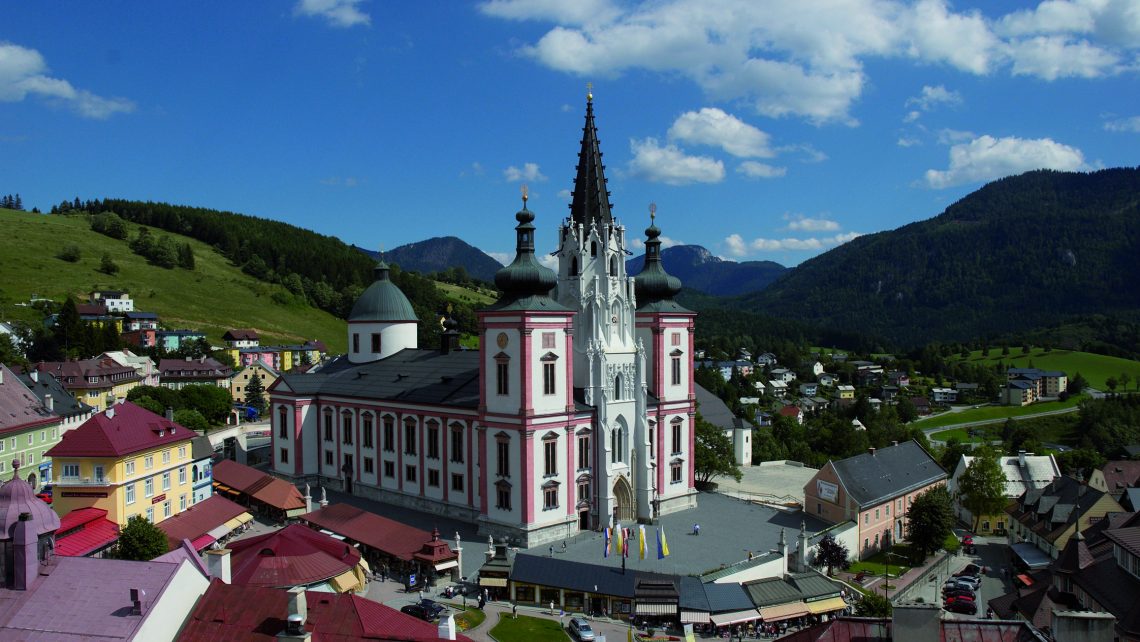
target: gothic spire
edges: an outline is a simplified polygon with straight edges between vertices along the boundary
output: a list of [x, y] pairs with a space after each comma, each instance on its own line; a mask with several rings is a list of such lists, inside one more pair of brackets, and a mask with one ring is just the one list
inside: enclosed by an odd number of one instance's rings
[[613, 223], [611, 208], [598, 137], [594, 119], [592, 100], [592, 93], [588, 93], [585, 119], [571, 205], [571, 217], [574, 223], [588, 226], [596, 222], [599, 226]]

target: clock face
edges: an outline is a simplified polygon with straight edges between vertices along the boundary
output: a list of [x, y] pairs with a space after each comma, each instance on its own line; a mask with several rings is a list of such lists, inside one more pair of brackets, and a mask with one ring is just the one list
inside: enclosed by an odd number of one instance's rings
[[611, 318], [611, 322], [615, 324], [618, 320], [618, 316], [617, 315], [613, 315]]
[[508, 334], [501, 332], [497, 336], [497, 344], [500, 349], [506, 348], [509, 342]]

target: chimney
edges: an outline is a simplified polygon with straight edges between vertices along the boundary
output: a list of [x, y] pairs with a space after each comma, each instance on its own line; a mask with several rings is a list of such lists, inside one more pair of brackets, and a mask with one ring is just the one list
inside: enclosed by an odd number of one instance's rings
[[47, 393], [44, 398], [44, 404], [45, 408], [49, 411], [54, 411], [54, 402], [53, 395]]
[[444, 640], [456, 640], [456, 627], [454, 617], [454, 615], [449, 613], [445, 618], [441, 617], [438, 624], [437, 633], [437, 637]]
[[892, 440], [892, 446], [898, 446], [898, 441], [896, 440]]
[[868, 451], [871, 456], [875, 456], [876, 448], [874, 447], [870, 447], [869, 446]]
[[210, 577], [217, 578], [226, 584], [231, 584], [231, 570], [230, 549], [222, 549], [210, 550], [206, 552], [207, 558], [207, 566]]
[[142, 615], [143, 611], [142, 598], [145, 598], [145, 590], [134, 588], [130, 588], [129, 593], [132, 606], [131, 607], [131, 615]]
[[288, 590], [288, 613], [285, 630], [277, 635], [278, 640], [287, 640], [295, 642], [310, 640], [313, 635], [304, 628], [307, 621], [307, 601], [304, 587], [294, 587]]
[[106, 417], [109, 419], [113, 419], [115, 415], [115, 410], [113, 402], [112, 404], [109, 404], [105, 412]]
[[1023, 469], [1026, 468], [1026, 450], [1022, 449], [1018, 451], [1018, 455], [1019, 467]]
[[172, 407], [168, 406], [165, 411], [165, 418], [169, 421], [173, 421], [174, 417], [174, 411]]
[[38, 383], [38, 373], [39, 375], [38, 369], [34, 368], [30, 369], [28, 373], [31, 379], [34, 383]]
[[3, 383], [3, 378], [4, 368], [2, 367], [0, 367], [0, 385], [4, 384]]
[[18, 515], [18, 520], [13, 529], [12, 540], [12, 548], [13, 580], [10, 588], [17, 590], [29, 590], [39, 573], [38, 538], [36, 531], [36, 524], [32, 519], [31, 513], [23, 512]]
[[443, 330], [440, 336], [440, 350], [443, 355], [459, 349], [459, 332], [457, 329], [458, 323], [452, 316], [452, 307], [449, 303], [447, 310], [446, 318], [442, 322]]

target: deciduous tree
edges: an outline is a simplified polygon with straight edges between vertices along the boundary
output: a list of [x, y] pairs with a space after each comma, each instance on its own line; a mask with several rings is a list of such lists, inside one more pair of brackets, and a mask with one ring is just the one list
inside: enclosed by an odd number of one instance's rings
[[164, 532], [141, 515], [135, 515], [130, 518], [125, 526], [120, 530], [114, 556], [119, 559], [130, 560], [148, 561], [166, 553], [168, 549], [168, 541]]
[[850, 565], [848, 548], [842, 543], [836, 540], [830, 535], [826, 535], [820, 539], [810, 562], [813, 567], [820, 568], [825, 567], [827, 575], [831, 576], [834, 568], [847, 569]]
[[945, 486], [940, 485], [923, 492], [914, 501], [909, 509], [906, 530], [907, 539], [922, 559], [917, 561], [924, 561], [926, 556], [940, 548], [948, 535], [952, 532], [952, 528], [955, 522], [950, 495]]
[[704, 482], [708, 482], [718, 477], [728, 476], [738, 481], [742, 478], [742, 473], [735, 463], [732, 443], [722, 430], [707, 421], [698, 413], [695, 420], [695, 439], [694, 470], [697, 480]]
[[959, 479], [957, 492], [958, 500], [973, 516], [972, 530], [976, 531], [982, 517], [999, 513], [1005, 506], [1007, 502], [1004, 490], [1006, 480], [996, 453], [987, 447], [974, 450], [975, 456]]

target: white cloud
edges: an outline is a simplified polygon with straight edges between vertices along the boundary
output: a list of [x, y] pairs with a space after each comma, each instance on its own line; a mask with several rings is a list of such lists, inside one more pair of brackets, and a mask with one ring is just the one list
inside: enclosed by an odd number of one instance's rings
[[1105, 122], [1104, 129], [1108, 131], [1119, 132], [1127, 132], [1140, 133], [1140, 116], [1132, 116], [1134, 117], [1116, 119]]
[[945, 128], [938, 131], [938, 143], [945, 145], [950, 145], [975, 138], [975, 134], [969, 131], [957, 130]]
[[815, 163], [822, 162], [828, 159], [827, 154], [807, 144], [799, 144], [795, 145], [787, 145], [776, 148], [776, 151], [781, 154], [788, 153], [802, 153], [800, 161], [804, 163]]
[[83, 117], [95, 119], [105, 119], [117, 113], [127, 113], [136, 109], [133, 102], [123, 98], [105, 98], [75, 87], [68, 81], [46, 75], [48, 68], [42, 56], [38, 51], [10, 43], [0, 41], [0, 102], [19, 102], [30, 96], [37, 96], [69, 108]]
[[570, 201], [572, 198], [572, 194], [571, 190], [565, 188], [558, 191], [556, 196], [562, 200], [566, 201]]
[[1002, 34], [1016, 36], [1032, 35], [1044, 33], [1090, 33], [1094, 27], [1094, 20], [1091, 10], [1091, 3], [1081, 3], [1065, 1], [1046, 0], [1033, 9], [1026, 9], [1013, 12], [1002, 17], [994, 27]]
[[968, 143], [954, 145], [951, 149], [949, 168], [941, 171], [930, 169], [925, 174], [925, 181], [928, 186], [937, 189], [968, 183], [987, 181], [1040, 168], [1060, 170], [1079, 170], [1086, 167], [1081, 150], [1054, 141], [1048, 138], [1030, 140], [1011, 137], [997, 139], [984, 134]]
[[578, 25], [614, 17], [618, 13], [609, 0], [489, 0], [480, 5], [480, 9], [486, 14], [502, 18], [517, 20], [542, 20], [560, 23]]
[[905, 49], [907, 54], [924, 61], [946, 63], [959, 70], [982, 75], [989, 73], [999, 42], [980, 13], [976, 11], [956, 14], [951, 12], [943, 0], [920, 0], [911, 10], [902, 12], [899, 21], [904, 33]]
[[362, 180], [356, 177], [350, 176], [343, 177], [333, 176], [320, 180], [321, 184], [325, 185], [352, 188], [359, 186]]
[[371, 17], [358, 8], [363, 0], [298, 0], [293, 9], [294, 15], [323, 18], [331, 26], [341, 28], [347, 28], [359, 25], [371, 25]]
[[[541, 264], [553, 270], [558, 271], [558, 257], [550, 254], [551, 253], [543, 253], [537, 257]], [[513, 260], [513, 255], [510, 260]]]
[[703, 108], [696, 112], [689, 111], [677, 118], [668, 132], [669, 139], [693, 144], [717, 147], [734, 156], [770, 158], [776, 155], [770, 147], [770, 138], [768, 134], [717, 108]]
[[898, 146], [906, 148], [914, 146], [921, 145], [921, 141], [919, 139], [911, 137], [900, 137], [897, 141]]
[[805, 217], [798, 214], [786, 214], [783, 218], [788, 221], [787, 229], [792, 230], [815, 232], [822, 231], [837, 231], [841, 228], [837, 222], [826, 219]]
[[906, 106], [916, 106], [923, 111], [929, 111], [935, 107], [944, 104], [953, 105], [960, 104], [962, 100], [960, 95], [957, 91], [947, 90], [943, 85], [931, 86], [927, 85], [922, 88], [920, 95], [909, 98], [906, 102]]
[[905, 123], [909, 123], [913, 122], [917, 120], [921, 117], [921, 112], [916, 110], [911, 110], [904, 116], [903, 121]]
[[820, 250], [842, 244], [862, 235], [857, 232], [849, 232], [828, 237], [794, 238], [773, 239], [757, 238], [746, 242], [740, 234], [732, 234], [723, 241], [729, 255], [739, 258], [758, 252], [793, 251], [811, 251]]
[[489, 256], [504, 266], [509, 264], [513, 260], [514, 256], [513, 254], [505, 252], [484, 252]]
[[1074, 42], [1063, 36], [1038, 36], [1014, 42], [1009, 45], [1009, 51], [1013, 61], [1012, 74], [1017, 75], [1030, 75], [1049, 80], [1066, 77], [1094, 78], [1115, 73], [1119, 70], [1119, 58], [1109, 51], [1083, 40]]
[[651, 137], [641, 140], [631, 139], [630, 146], [634, 157], [630, 162], [629, 169], [631, 174], [652, 182], [660, 182], [672, 185], [682, 185], [694, 183], [717, 183], [724, 179], [725, 171], [722, 161], [704, 156], [688, 156], [674, 145], [660, 146], [656, 139]]
[[[666, 248], [678, 245], [683, 245], [684, 243], [666, 236], [659, 236], [658, 239], [662, 243], [662, 248]], [[641, 250], [645, 248], [645, 242], [640, 237], [636, 237], [632, 240], [631, 244], [634, 249]]]
[[743, 161], [737, 168], [737, 172], [749, 178], [777, 178], [785, 176], [788, 168], [775, 166], [755, 161]]
[[510, 166], [503, 171], [504, 177], [509, 182], [528, 181], [539, 182], [547, 180], [547, 177], [541, 173], [537, 163], [525, 163], [521, 169], [515, 166]]

